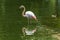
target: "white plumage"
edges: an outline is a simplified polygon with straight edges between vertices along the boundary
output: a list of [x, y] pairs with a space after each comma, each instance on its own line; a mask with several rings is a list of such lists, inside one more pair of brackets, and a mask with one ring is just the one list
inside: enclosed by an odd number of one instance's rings
[[35, 14], [31, 11], [26, 11], [25, 13], [25, 17], [30, 18], [35, 18], [36, 20], [36, 18]]

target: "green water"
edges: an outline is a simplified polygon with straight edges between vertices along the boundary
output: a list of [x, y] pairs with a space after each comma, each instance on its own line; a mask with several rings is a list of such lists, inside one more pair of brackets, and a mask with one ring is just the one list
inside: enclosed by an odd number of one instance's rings
[[[22, 18], [21, 12], [23, 11], [19, 9], [19, 6], [23, 4], [24, 5], [26, 6], [26, 10], [30, 10], [34, 12], [40, 22], [38, 22], [39, 24], [36, 24], [37, 23], [33, 20], [31, 20], [31, 22], [32, 24], [30, 25], [34, 26], [38, 25], [40, 27], [41, 25], [40, 24], [45, 25], [48, 25], [50, 27], [56, 27], [57, 26], [56, 24], [58, 19], [59, 21], [58, 22], [60, 23], [59, 20], [60, 22], [60, 19], [58, 18], [59, 19], [55, 18], [57, 19], [54, 18], [54, 19], [49, 16], [53, 13], [50, 13], [49, 9], [50, 7], [49, 8], [49, 4], [48, 0], [47, 2], [44, 0], [0, 0], [0, 40], [58, 40], [56, 39], [51, 37], [51, 34], [53, 33], [48, 34], [48, 32], [44, 26], [42, 29], [40, 28], [38, 28], [37, 33], [36, 31], [35, 35], [31, 36], [27, 36], [23, 37], [22, 31], [22, 27], [26, 27], [27, 25], [27, 19], [23, 17]], [[59, 27], [60, 25], [60, 24], [59, 24], [58, 25]], [[60, 10], [60, 9], [59, 8], [59, 10]], [[60, 12], [59, 11], [59, 13], [60, 13]], [[53, 24], [53, 22], [54, 22], [54, 23]], [[31, 28], [32, 28], [32, 27], [31, 26]]]

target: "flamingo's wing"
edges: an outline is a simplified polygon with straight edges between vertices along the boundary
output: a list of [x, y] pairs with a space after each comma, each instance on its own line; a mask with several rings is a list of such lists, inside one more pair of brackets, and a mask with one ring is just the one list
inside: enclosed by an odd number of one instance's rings
[[36, 15], [32, 12], [30, 11], [28, 11], [24, 14], [28, 17], [31, 17]]

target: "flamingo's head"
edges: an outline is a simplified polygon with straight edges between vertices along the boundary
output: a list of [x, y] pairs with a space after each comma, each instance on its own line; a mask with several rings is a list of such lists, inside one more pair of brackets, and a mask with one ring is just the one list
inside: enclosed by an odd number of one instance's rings
[[22, 5], [18, 8], [24, 8], [24, 5]]

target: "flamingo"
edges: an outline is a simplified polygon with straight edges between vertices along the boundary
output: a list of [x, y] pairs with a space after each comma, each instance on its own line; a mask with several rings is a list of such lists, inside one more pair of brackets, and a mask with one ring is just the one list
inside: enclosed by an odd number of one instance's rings
[[29, 19], [31, 18], [37, 21], [38, 21], [36, 15], [31, 11], [26, 11], [26, 9], [24, 5], [22, 5], [18, 8], [21, 9], [22, 7], [23, 10], [22, 15], [23, 17], [27, 17], [28, 21], [28, 26], [29, 24]]

